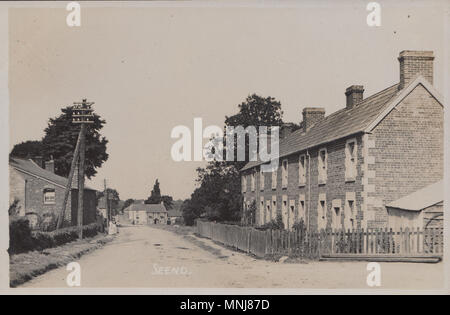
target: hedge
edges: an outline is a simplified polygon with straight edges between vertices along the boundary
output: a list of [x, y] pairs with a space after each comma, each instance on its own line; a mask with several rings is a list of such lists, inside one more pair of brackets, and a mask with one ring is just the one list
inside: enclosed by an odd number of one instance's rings
[[[77, 240], [79, 229], [77, 226], [69, 227], [49, 232], [35, 231], [31, 231], [28, 220], [22, 218], [11, 222], [10, 223], [10, 247], [8, 250], [9, 254], [16, 254], [34, 250], [42, 250], [63, 245]], [[92, 237], [98, 234], [102, 229], [101, 225], [97, 223], [93, 223], [88, 225], [83, 226], [83, 237], [86, 238]]]

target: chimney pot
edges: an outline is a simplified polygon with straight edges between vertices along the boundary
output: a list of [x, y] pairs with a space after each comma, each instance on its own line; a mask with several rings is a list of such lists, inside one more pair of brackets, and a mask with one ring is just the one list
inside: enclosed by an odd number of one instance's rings
[[416, 78], [419, 74], [423, 76], [426, 80], [433, 84], [433, 62], [434, 58], [433, 51], [410, 51], [406, 50], [401, 52], [400, 53], [398, 58], [400, 65], [400, 82], [399, 89], [403, 89], [405, 87]]
[[314, 107], [306, 107], [308, 108], [304, 108], [302, 113], [303, 115], [303, 120], [302, 125], [304, 132], [305, 132], [311, 128], [314, 124], [321, 120], [325, 117], [325, 110], [324, 108]]
[[53, 158], [52, 160], [46, 161], [45, 164], [45, 169], [50, 172], [54, 173], [55, 171], [54, 162]]
[[363, 100], [364, 87], [361, 85], [353, 85], [349, 87], [348, 87], [345, 92], [346, 98], [346, 106], [347, 110], [352, 108]]

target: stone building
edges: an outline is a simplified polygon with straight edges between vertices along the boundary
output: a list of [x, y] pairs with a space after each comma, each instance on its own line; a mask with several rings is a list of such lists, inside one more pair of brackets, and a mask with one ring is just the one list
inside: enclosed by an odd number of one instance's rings
[[163, 203], [157, 204], [147, 204], [143, 203], [134, 203], [124, 210], [125, 213], [128, 214], [128, 218], [133, 224], [140, 225], [163, 224], [167, 224], [168, 218], [168, 212]]
[[[45, 166], [40, 164], [41, 160], [34, 161], [30, 159], [10, 158], [9, 162], [10, 200], [10, 204], [16, 203], [16, 214], [20, 216], [27, 216], [32, 226], [35, 226], [43, 220], [53, 220], [57, 218], [62, 207], [65, 189], [68, 181], [67, 178], [59, 176], [54, 173], [54, 161], [45, 162]], [[78, 194], [77, 181], [75, 175], [67, 204], [65, 215], [66, 224], [73, 225], [77, 225], [78, 199]], [[96, 190], [86, 187], [84, 194], [84, 214], [83, 223], [87, 224], [95, 222], [96, 216]]]
[[261, 162], [250, 162], [241, 170], [242, 188], [245, 209], [255, 201], [257, 208], [255, 219], [257, 225], [264, 225], [281, 214], [285, 227], [290, 228], [302, 218], [310, 229], [333, 228], [383, 228], [388, 226], [389, 216], [386, 205], [443, 179], [443, 99], [433, 86], [433, 51], [402, 51], [398, 58], [400, 65], [400, 79], [398, 83], [368, 97], [364, 97], [364, 86], [354, 85], [346, 89], [346, 106], [326, 117], [324, 108], [303, 108], [302, 128], [280, 139], [279, 169], [271, 173], [261, 172]]

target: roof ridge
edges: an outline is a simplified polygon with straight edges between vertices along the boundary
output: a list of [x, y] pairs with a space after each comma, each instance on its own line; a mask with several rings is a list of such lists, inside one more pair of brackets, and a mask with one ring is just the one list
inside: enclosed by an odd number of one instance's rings
[[[398, 82], [371, 95], [352, 108], [348, 109], [345, 107], [338, 110], [323, 118], [312, 126], [305, 132], [301, 129], [289, 134], [286, 138], [280, 139], [279, 146], [280, 151], [278, 157], [279, 158], [285, 157], [290, 155], [322, 144], [340, 139], [364, 131], [369, 121], [373, 121], [385, 108], [388, 103], [399, 93], [398, 86]], [[264, 163], [263, 161], [257, 161], [253, 162], [248, 162], [241, 170], [245, 170]]]

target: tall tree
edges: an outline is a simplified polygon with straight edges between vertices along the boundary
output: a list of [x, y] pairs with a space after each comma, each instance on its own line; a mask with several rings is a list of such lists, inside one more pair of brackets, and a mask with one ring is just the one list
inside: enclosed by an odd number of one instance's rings
[[166, 209], [169, 210], [173, 208], [173, 198], [172, 196], [164, 195], [161, 198], [161, 200], [163, 203]]
[[121, 210], [122, 211], [127, 208], [132, 204], [133, 204], [135, 200], [130, 198], [130, 199], [125, 200], [124, 204]]
[[[48, 159], [51, 155], [55, 162], [55, 173], [62, 176], [67, 177], [69, 173], [72, 159], [76, 144], [79, 131], [79, 126], [72, 123], [72, 114], [71, 107], [61, 108], [62, 114], [55, 118], [51, 118], [45, 131], [45, 135], [42, 141], [44, 153], [44, 158]], [[96, 169], [100, 167], [108, 159], [108, 155], [106, 151], [108, 141], [105, 137], [101, 136], [100, 131], [106, 122], [98, 115], [94, 113], [93, 123], [87, 128], [86, 137], [86, 158], [85, 165], [87, 178], [90, 178], [97, 173]]]
[[22, 142], [14, 146], [10, 154], [10, 157], [25, 158], [30, 158], [38, 156], [43, 156], [44, 152], [44, 148], [42, 142], [43, 141], [25, 141], [27, 142]]
[[[112, 213], [114, 215], [116, 215], [120, 209], [118, 209], [120, 198], [119, 194], [117, 190], [112, 188], [107, 188], [108, 196], [109, 200], [106, 201], [109, 202], [109, 206], [111, 207]], [[97, 200], [105, 196], [104, 190], [100, 192], [98, 192], [97, 196]]]
[[[245, 161], [237, 161], [237, 154], [234, 155], [235, 160], [222, 162], [215, 161], [211, 161], [206, 168], [201, 168], [197, 169], [198, 178], [197, 181], [199, 186], [193, 193], [190, 198], [184, 202], [182, 208], [183, 214], [186, 224], [193, 224], [195, 218], [205, 217], [211, 220], [226, 221], [238, 221], [242, 213], [241, 208], [242, 203], [240, 174], [239, 171], [248, 161], [248, 141], [245, 141], [245, 147], [246, 157]], [[225, 127], [234, 127], [241, 126], [244, 128], [251, 126], [257, 127], [264, 126], [270, 127], [275, 126], [280, 126], [283, 124], [282, 117], [281, 103], [271, 97], [262, 97], [254, 94], [247, 97], [247, 99], [238, 106], [239, 112], [234, 115], [225, 117]]]
[[173, 208], [173, 197], [168, 195], [161, 195], [160, 184], [157, 178], [154, 185], [154, 186], [151, 192], [151, 194], [145, 202], [147, 204], [158, 204], [162, 202], [167, 210], [169, 210]]
[[155, 183], [151, 192], [151, 194], [145, 202], [147, 204], [159, 204], [161, 201], [161, 196], [160, 185], [158, 179], [156, 179]]

